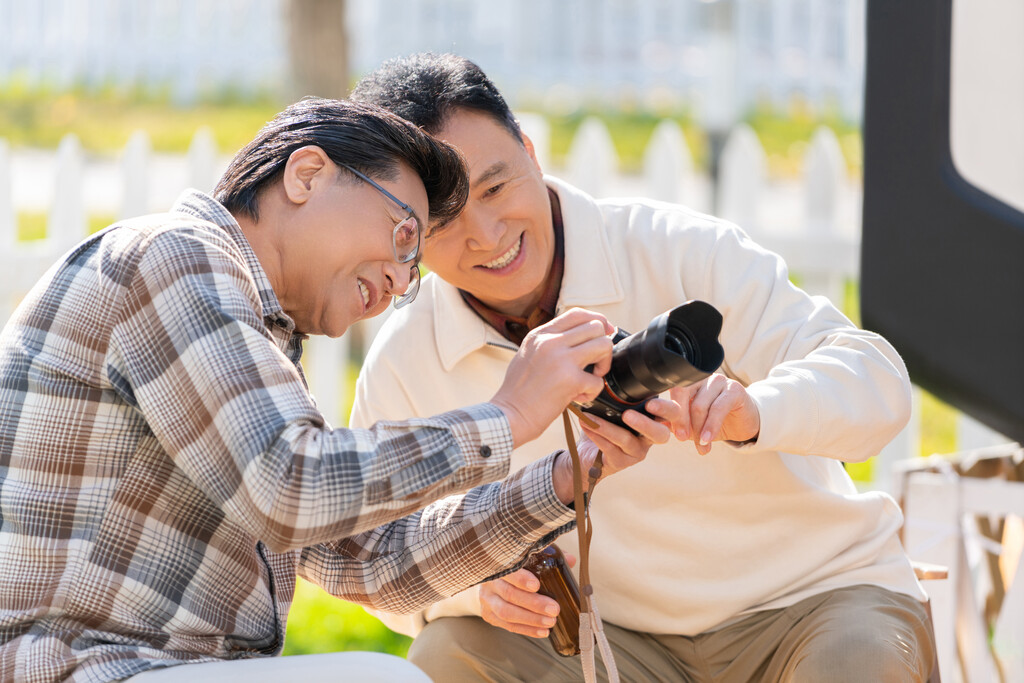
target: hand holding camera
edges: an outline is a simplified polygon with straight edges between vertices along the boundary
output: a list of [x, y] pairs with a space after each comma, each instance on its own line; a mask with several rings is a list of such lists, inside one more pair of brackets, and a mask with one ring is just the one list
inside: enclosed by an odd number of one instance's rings
[[[609, 367], [611, 347], [609, 336], [615, 329], [602, 315], [582, 309], [573, 309], [530, 331], [506, 372], [505, 379], [491, 402], [503, 410], [509, 420], [515, 445], [519, 446], [539, 436], [570, 402], [591, 400], [601, 391], [602, 381], [600, 377]], [[596, 365], [596, 374], [588, 371]]]

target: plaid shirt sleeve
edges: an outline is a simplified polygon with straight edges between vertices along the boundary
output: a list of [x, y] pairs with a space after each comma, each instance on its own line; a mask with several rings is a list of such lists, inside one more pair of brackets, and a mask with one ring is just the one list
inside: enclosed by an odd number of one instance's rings
[[122, 395], [143, 414], [151, 431], [176, 464], [228, 517], [278, 552], [364, 532], [418, 509], [435, 499], [505, 475], [513, 443], [507, 421], [496, 407], [485, 404], [427, 419], [379, 425], [371, 430], [327, 430], [294, 365], [275, 344], [260, 313], [260, 300], [251, 275], [229, 239], [198, 230], [175, 229], [157, 233], [143, 250], [112, 332], [109, 373]]
[[[552, 543], [555, 538], [575, 527], [574, 512], [556, 497], [550, 473], [557, 453], [532, 463], [501, 482], [475, 488], [467, 494], [441, 500], [424, 510], [367, 533], [304, 549], [298, 573], [338, 597], [393, 613], [409, 614], [476, 584], [509, 573], [522, 565], [528, 553]], [[415, 574], [417, 581], [408, 580]]]

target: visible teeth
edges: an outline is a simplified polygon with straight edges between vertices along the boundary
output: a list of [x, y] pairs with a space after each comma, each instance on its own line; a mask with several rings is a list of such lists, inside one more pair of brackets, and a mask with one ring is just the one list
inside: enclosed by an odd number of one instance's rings
[[518, 256], [521, 248], [521, 241], [517, 240], [509, 250], [502, 256], [490, 262], [483, 264], [484, 267], [491, 269], [498, 269], [507, 265]]
[[362, 280], [358, 281], [359, 288], [363, 303], [364, 308], [367, 308], [369, 304], [369, 291], [368, 289]]

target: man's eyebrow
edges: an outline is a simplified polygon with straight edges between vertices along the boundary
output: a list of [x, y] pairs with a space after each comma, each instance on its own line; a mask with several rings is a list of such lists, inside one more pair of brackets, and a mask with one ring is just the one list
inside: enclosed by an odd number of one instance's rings
[[507, 174], [509, 170], [509, 165], [503, 161], [498, 161], [483, 172], [473, 183], [474, 187], [488, 182], [496, 177]]
[[[389, 202], [390, 205], [398, 208], [401, 212], [388, 212], [396, 223], [396, 224], [407, 217], [404, 210], [401, 205], [396, 204], [393, 202]], [[410, 205], [406, 204], [407, 207], [413, 218], [421, 225], [425, 226], [428, 224], [422, 220], [419, 215]]]

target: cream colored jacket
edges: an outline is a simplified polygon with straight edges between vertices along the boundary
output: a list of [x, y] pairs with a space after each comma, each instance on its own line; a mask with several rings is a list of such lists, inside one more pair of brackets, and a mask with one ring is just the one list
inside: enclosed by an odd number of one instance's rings
[[[760, 410], [761, 428], [757, 443], [735, 447], [719, 442], [702, 458], [688, 441], [652, 447], [645, 461], [601, 482], [593, 496], [592, 582], [604, 620], [637, 631], [691, 635], [712, 629], [742, 614], [789, 605], [823, 591], [858, 584], [873, 584], [925, 600], [897, 536], [903, 517], [893, 498], [878, 492], [858, 493], [841, 464], [872, 458], [908, 422], [911, 390], [904, 363], [881, 336], [858, 329], [824, 298], [809, 296], [789, 282], [786, 266], [778, 256], [759, 247], [735, 226], [675, 205], [642, 200], [597, 200], [553, 178], [545, 179], [560, 197], [565, 229], [565, 269], [558, 311], [580, 306], [601, 313], [625, 331], [640, 331], [657, 315], [689, 299], [705, 300], [722, 312], [725, 359], [720, 372], [745, 384]], [[490, 399], [498, 388], [515, 348], [466, 306], [454, 286], [428, 275], [415, 304], [396, 312], [380, 331], [361, 371], [351, 425], [363, 428], [378, 420], [424, 416]], [[443, 616], [480, 614], [476, 587], [414, 615], [379, 615], [393, 629], [414, 636], [426, 621]], [[512, 470], [565, 446], [560, 419], [537, 440], [513, 452]], [[564, 550], [576, 553], [575, 531], [557, 541]]]

